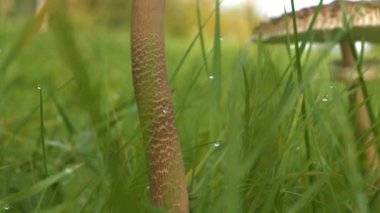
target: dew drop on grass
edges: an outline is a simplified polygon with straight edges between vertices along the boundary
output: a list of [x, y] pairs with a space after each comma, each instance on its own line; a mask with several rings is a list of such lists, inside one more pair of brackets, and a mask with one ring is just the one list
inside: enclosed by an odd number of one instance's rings
[[220, 147], [221, 144], [218, 142], [216, 142], [212, 145], [216, 148]]
[[223, 37], [218, 38], [221, 40], [219, 41], [223, 41]]
[[329, 87], [330, 89], [334, 89], [334, 85], [330, 85]]
[[325, 95], [322, 99], [323, 102], [327, 102], [329, 100], [329, 96], [327, 95]]
[[210, 80], [214, 80], [216, 78], [212, 75], [210, 75], [209, 78]]
[[67, 174], [70, 174], [74, 171], [70, 168], [67, 168], [63, 171]]
[[12, 207], [8, 204], [7, 204], [3, 207], [3, 211], [9, 211], [11, 208]]
[[40, 90], [41, 90], [41, 88], [38, 84], [37, 89]]
[[300, 151], [300, 146], [297, 146], [296, 149], [297, 152]]
[[150, 189], [150, 186], [149, 185], [145, 187], [145, 193], [149, 193]]

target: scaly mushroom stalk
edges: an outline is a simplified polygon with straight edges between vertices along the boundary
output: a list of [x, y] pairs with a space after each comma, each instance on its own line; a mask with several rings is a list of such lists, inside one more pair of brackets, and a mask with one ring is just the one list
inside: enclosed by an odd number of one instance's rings
[[169, 212], [188, 212], [188, 199], [182, 158], [178, 134], [176, 128], [171, 99], [171, 94], [167, 78], [164, 47], [164, 22], [165, 0], [132, 0], [132, 19], [131, 28], [132, 62], [133, 81], [140, 122], [143, 130], [143, 137], [147, 147], [147, 155], [149, 167], [149, 178], [151, 201], [154, 205]]

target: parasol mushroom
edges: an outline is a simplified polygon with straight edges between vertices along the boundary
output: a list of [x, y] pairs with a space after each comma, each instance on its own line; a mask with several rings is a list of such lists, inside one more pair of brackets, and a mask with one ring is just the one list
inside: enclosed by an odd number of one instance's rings
[[[349, 96], [349, 103], [351, 108], [357, 107], [355, 114], [355, 134], [357, 139], [366, 136], [365, 140], [368, 146], [365, 154], [370, 167], [375, 168], [380, 166], [380, 161], [375, 144], [369, 144], [375, 138], [372, 133], [368, 134], [372, 126], [367, 107], [363, 94], [363, 88], [356, 82], [359, 80], [371, 80], [375, 79], [377, 74], [374, 68], [374, 61], [364, 62], [362, 72], [363, 79], [359, 79], [356, 69], [355, 62], [355, 58], [351, 49], [348, 35], [346, 32], [345, 21], [344, 17], [346, 17], [351, 29], [352, 40], [358, 40], [370, 42], [380, 42], [380, 7], [378, 2], [369, 1], [365, 2], [339, 1], [334, 1], [332, 3], [320, 6], [320, 10], [315, 19], [312, 28], [313, 42], [324, 42], [333, 41], [337, 35], [343, 35], [339, 42], [342, 55], [342, 62], [334, 62], [331, 66], [331, 76], [333, 80], [345, 82], [350, 85]], [[254, 29], [252, 39], [254, 40], [260, 40], [267, 43], [285, 43], [288, 39], [292, 41], [293, 37], [291, 34], [293, 31], [292, 14], [288, 13], [280, 17], [269, 20], [260, 24]], [[301, 10], [295, 13], [297, 24], [297, 32], [299, 40], [305, 37], [312, 23], [314, 15], [318, 7], [310, 7]], [[342, 8], [340, 2], [344, 3]]]

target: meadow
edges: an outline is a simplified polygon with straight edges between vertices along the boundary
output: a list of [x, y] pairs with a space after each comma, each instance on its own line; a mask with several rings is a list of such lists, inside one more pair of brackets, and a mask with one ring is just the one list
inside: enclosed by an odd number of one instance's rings
[[[349, 109], [347, 98], [347, 85], [330, 81], [329, 62], [340, 57], [333, 44], [308, 46], [300, 58], [295, 55], [294, 44], [272, 45], [261, 43], [250, 43], [224, 37], [218, 28], [218, 20], [213, 15], [209, 22], [217, 22], [213, 38], [205, 38], [201, 30], [186, 38], [167, 35], [166, 40], [168, 75], [172, 90], [177, 123], [184, 157], [190, 202], [191, 212], [375, 212], [379, 207], [379, 189], [372, 183], [379, 178], [379, 171], [364, 175], [360, 155], [366, 150], [355, 137], [351, 118], [354, 111]], [[36, 32], [35, 21], [19, 20], [15, 23], [4, 21], [0, 33], [0, 212], [162, 212], [150, 205], [145, 149], [142, 139], [132, 85], [129, 31], [100, 26], [89, 28], [77, 27], [64, 15], [55, 20], [46, 32]], [[380, 116], [380, 84], [376, 81], [367, 84], [377, 124]], [[374, 47], [364, 53], [366, 58], [379, 56], [378, 48]], [[300, 68], [302, 72], [301, 81], [296, 70]], [[296, 67], [294, 61], [299, 59], [301, 67]]]

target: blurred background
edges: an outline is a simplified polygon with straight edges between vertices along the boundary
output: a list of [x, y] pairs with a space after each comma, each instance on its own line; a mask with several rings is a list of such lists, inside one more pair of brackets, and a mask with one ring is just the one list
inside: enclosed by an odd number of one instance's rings
[[[61, 0], [62, 6], [66, 8], [75, 23], [85, 27], [98, 27], [101, 25], [111, 28], [118, 29], [128, 29], [129, 25], [130, 11], [131, 0]], [[239, 39], [248, 38], [252, 25], [256, 22], [253, 0], [226, 0], [221, 3], [222, 15], [222, 26], [224, 36]], [[195, 14], [196, 10], [196, 0], [167, 0], [167, 13], [166, 26], [167, 32], [173, 35], [183, 37], [192, 37], [197, 31], [197, 18]], [[7, 19], [13, 19], [27, 18], [35, 13], [39, 0], [0, 0], [0, 11], [3, 22]], [[214, 9], [215, 1], [211, 0], [200, 0], [203, 15], [206, 17]], [[205, 30], [205, 34], [212, 36], [214, 30], [212, 25], [208, 25]]]
[[[350, 122], [346, 85], [331, 81], [328, 70], [331, 59], [340, 58], [338, 51], [334, 51], [333, 43], [311, 51], [311, 44], [302, 58], [303, 84], [298, 83], [294, 61], [294, 45], [272, 45], [246, 43], [258, 22], [291, 10], [290, 0], [225, 0], [216, 8], [216, 0], [166, 0], [166, 54], [168, 73], [184, 159], [192, 212], [291, 212], [330, 212], [333, 208], [340, 212], [368, 212], [356, 207], [366, 207], [372, 199], [365, 191], [379, 193], [375, 189], [367, 190], [370, 182], [378, 176], [364, 177], [356, 163], [356, 143]], [[43, 0], [0, 0], [0, 212], [151, 212], [145, 153], [134, 97], [131, 72], [131, 52], [129, 35], [131, 10], [131, 0], [55, 0], [61, 4], [46, 11], [54, 11], [44, 26], [40, 27], [43, 19], [36, 15]], [[376, 81], [368, 85], [376, 115], [380, 115], [380, 84]], [[318, 0], [294, 0], [296, 9], [317, 4]], [[301, 100], [306, 100], [308, 110], [306, 119], [301, 114]], [[375, 47], [366, 53], [366, 57], [379, 56]], [[311, 135], [309, 142], [304, 135]]]
[[[221, 2], [221, 25], [223, 37], [240, 40], [248, 37], [253, 27], [260, 19], [282, 15], [285, 10], [290, 12], [291, 6], [290, 1], [278, 0], [265, 1], [257, 0], [225, 0]], [[101, 25], [117, 29], [128, 29], [129, 25], [130, 10], [131, 0], [109, 0], [105, 1], [99, 0], [61, 0], [62, 6], [66, 8], [74, 21], [78, 24], [89, 27], [95, 27]], [[197, 1], [193, 0], [167, 0], [167, 12], [166, 26], [167, 32], [175, 36], [192, 37], [197, 30], [197, 17], [195, 15]], [[44, 2], [44, 0], [0, 0], [0, 11], [2, 19], [15, 19], [28, 17], [34, 14], [37, 8], [38, 2]], [[201, 4], [202, 12], [204, 16], [208, 15], [214, 8], [215, 0], [202, 0], [198, 2]], [[296, 10], [308, 6], [317, 4], [320, 0], [312, 0], [308, 1], [294, 0]], [[212, 36], [214, 28], [211, 24], [205, 27], [205, 34]], [[323, 3], [329, 3], [333, 0], [324, 0]]]

